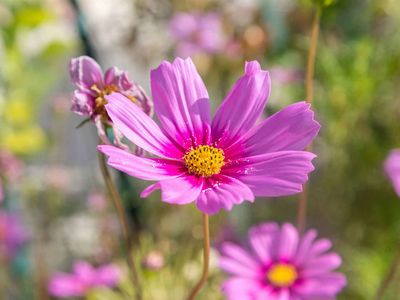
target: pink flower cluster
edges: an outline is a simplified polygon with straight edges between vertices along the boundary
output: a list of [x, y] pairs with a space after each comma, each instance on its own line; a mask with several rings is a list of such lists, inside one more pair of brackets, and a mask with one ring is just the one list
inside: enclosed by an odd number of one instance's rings
[[120, 269], [113, 265], [105, 265], [98, 268], [94, 268], [88, 263], [84, 261], [77, 261], [74, 266], [72, 274], [58, 273], [53, 276], [49, 283], [48, 289], [50, 294], [57, 297], [78, 297], [87, 295], [92, 290], [99, 287], [115, 287], [119, 282], [122, 276]]

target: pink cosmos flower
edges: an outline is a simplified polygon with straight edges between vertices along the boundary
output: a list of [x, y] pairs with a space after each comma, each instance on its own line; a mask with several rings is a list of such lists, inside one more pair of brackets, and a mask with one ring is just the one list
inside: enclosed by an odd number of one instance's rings
[[316, 230], [309, 230], [302, 238], [295, 227], [287, 223], [280, 227], [275, 223], [265, 223], [251, 229], [249, 233], [249, 238], [252, 250], [248, 251], [232, 243], [227, 243], [223, 245], [219, 263], [221, 268], [234, 276], [224, 282], [222, 289], [228, 300], [323, 300], [334, 299], [346, 284], [346, 279], [344, 275], [333, 271], [341, 265], [341, 258], [336, 253], [328, 252], [332, 245], [328, 239], [316, 239]]
[[50, 294], [57, 297], [78, 297], [87, 295], [92, 289], [100, 287], [115, 287], [121, 279], [121, 274], [120, 269], [113, 265], [105, 265], [96, 269], [86, 262], [82, 261], [79, 261], [75, 263], [72, 274], [59, 273], [54, 275], [50, 280], [48, 288]]
[[161, 123], [161, 128], [148, 116], [121, 94], [112, 94], [106, 97], [108, 102], [106, 109], [115, 126], [129, 139], [138, 146], [161, 158], [142, 158], [112, 146], [102, 145], [97, 148], [109, 157], [108, 164], [113, 167], [130, 175], [144, 180], [159, 181], [143, 191], [141, 196], [146, 197], [154, 190], [161, 189], [163, 202], [175, 204], [185, 204], [194, 202], [201, 211], [208, 214], [215, 214], [222, 208], [228, 210], [246, 200], [252, 202], [256, 196], [276, 197], [298, 193], [302, 190], [302, 184], [307, 181], [309, 172], [313, 170], [312, 159], [316, 156], [303, 150], [317, 134], [320, 126], [313, 118], [313, 113], [305, 102], [294, 103], [258, 124], [254, 124], [264, 110], [270, 90], [270, 81], [268, 72], [262, 70], [256, 61], [246, 63], [244, 75], [237, 81], [211, 120], [209, 95], [191, 59], [177, 58], [172, 64], [165, 61], [156, 69], [151, 71], [151, 85], [155, 111]]
[[115, 67], [107, 69], [104, 76], [100, 67], [96, 61], [86, 55], [71, 59], [69, 67], [71, 80], [77, 89], [74, 92], [71, 110], [78, 114], [94, 118], [99, 115], [106, 116], [106, 112], [103, 105], [107, 103], [105, 96], [115, 92], [123, 94], [133, 102], [143, 109], [145, 113], [149, 114], [151, 110], [151, 104], [143, 89], [130, 80], [126, 71], [122, 71]]
[[23, 226], [20, 219], [16, 214], [0, 210], [0, 257], [11, 258], [16, 254], [23, 244], [27, 241], [28, 235]]
[[389, 154], [386, 160], [385, 159], [384, 168], [386, 173], [391, 181], [397, 195], [400, 197], [400, 149], [393, 149]]
[[221, 19], [220, 15], [214, 12], [208, 13], [193, 12], [189, 13], [181, 13], [174, 14], [169, 24], [169, 28], [172, 35], [177, 40], [176, 55], [184, 57], [191, 56], [200, 53], [214, 54], [222, 51], [225, 45], [225, 41], [223, 32]]
[[[126, 71], [120, 71], [117, 67], [112, 67], [106, 70], [104, 77], [100, 67], [96, 61], [87, 56], [81, 56], [70, 60], [69, 69], [71, 80], [76, 87], [72, 102], [71, 110], [77, 114], [90, 117], [96, 124], [100, 138], [105, 142], [109, 143], [104, 129], [104, 124], [112, 125], [104, 107], [107, 102], [106, 95], [117, 92], [122, 94], [142, 109], [144, 113], [151, 115], [152, 111], [152, 104], [142, 87], [136, 84], [129, 79]], [[125, 148], [120, 142], [119, 132], [114, 130], [115, 139], [115, 143]]]

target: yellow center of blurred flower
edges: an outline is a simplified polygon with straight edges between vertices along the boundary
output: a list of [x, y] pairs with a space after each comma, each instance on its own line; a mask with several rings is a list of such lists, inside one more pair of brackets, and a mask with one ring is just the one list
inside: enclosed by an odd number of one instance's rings
[[198, 176], [209, 177], [216, 174], [219, 174], [221, 169], [225, 164], [224, 159], [225, 159], [223, 150], [212, 146], [202, 145], [195, 148], [191, 148], [183, 157], [184, 161], [189, 173], [193, 174]]
[[268, 271], [266, 275], [267, 278], [270, 283], [276, 287], [286, 287], [290, 286], [297, 280], [298, 276], [297, 270], [296, 269], [293, 265], [282, 263], [277, 263], [272, 266]]

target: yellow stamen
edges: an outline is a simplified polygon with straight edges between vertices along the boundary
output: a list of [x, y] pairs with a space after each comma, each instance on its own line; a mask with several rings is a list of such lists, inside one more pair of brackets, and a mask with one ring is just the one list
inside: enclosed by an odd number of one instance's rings
[[216, 174], [219, 174], [221, 170], [225, 163], [224, 159], [225, 159], [223, 150], [212, 146], [202, 145], [195, 148], [192, 148], [184, 155], [183, 159], [187, 168], [189, 173], [199, 176], [205, 177], [209, 177]]
[[281, 263], [277, 263], [272, 266], [268, 271], [266, 275], [267, 278], [270, 283], [276, 287], [286, 287], [290, 286], [297, 280], [298, 276], [298, 274], [296, 269], [293, 265], [289, 264]]
[[[95, 106], [96, 106], [95, 110], [97, 114], [106, 115], [106, 111], [104, 105], [108, 104], [107, 103], [105, 96], [112, 94], [114, 92], [119, 92], [119, 91], [118, 87], [112, 84], [110, 85], [106, 85], [101, 89], [95, 84], [91, 86], [91, 91], [92, 89], [95, 93], [96, 91]], [[130, 99], [133, 103], [137, 103], [137, 99], [133, 96], [129, 96], [125, 96]]]

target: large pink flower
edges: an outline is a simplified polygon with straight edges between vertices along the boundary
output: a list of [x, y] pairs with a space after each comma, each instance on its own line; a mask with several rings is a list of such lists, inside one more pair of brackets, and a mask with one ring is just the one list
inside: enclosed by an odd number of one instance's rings
[[336, 253], [328, 252], [332, 245], [328, 239], [316, 239], [316, 231], [311, 230], [301, 237], [295, 227], [287, 223], [280, 227], [275, 223], [266, 223], [250, 229], [249, 238], [252, 251], [247, 251], [242, 248], [231, 243], [225, 243], [222, 247], [222, 255], [219, 263], [221, 268], [234, 276], [223, 283], [223, 291], [229, 300], [327, 300], [333, 300], [346, 284], [345, 276], [334, 271], [341, 263], [341, 259]]
[[110, 264], [102, 266], [96, 269], [86, 262], [84, 261], [79, 261], [75, 263], [72, 274], [60, 273], [55, 274], [50, 280], [48, 288], [50, 294], [59, 297], [74, 297], [87, 295], [92, 289], [100, 287], [115, 287], [121, 279], [121, 271], [115, 266]]
[[400, 149], [393, 149], [389, 154], [385, 161], [384, 165], [385, 171], [392, 183], [394, 189], [397, 195], [400, 197]]
[[108, 164], [132, 176], [146, 180], [157, 181], [142, 192], [142, 197], [146, 197], [154, 190], [161, 189], [163, 201], [175, 204], [184, 204], [195, 202], [199, 209], [208, 214], [215, 214], [222, 208], [228, 210], [246, 200], [253, 201], [256, 196], [276, 197], [298, 193], [302, 190], [302, 184], [307, 181], [309, 172], [313, 170], [312, 160], [316, 155], [302, 151], [316, 135], [320, 126], [313, 118], [313, 113], [304, 101], [289, 106], [258, 124], [256, 122], [263, 112], [270, 92], [270, 79], [267, 71], [261, 70], [259, 63], [255, 61], [246, 63], [245, 73], [235, 84], [211, 120], [209, 96], [203, 82], [190, 58], [185, 60], [178, 58], [172, 63], [164, 62], [156, 69], [151, 71], [151, 86], [155, 110], [162, 128], [120, 93], [107, 96], [108, 103], [106, 109], [115, 126], [129, 139], [138, 146], [161, 158], [142, 158], [112, 146], [102, 145], [97, 148], [109, 157]]

